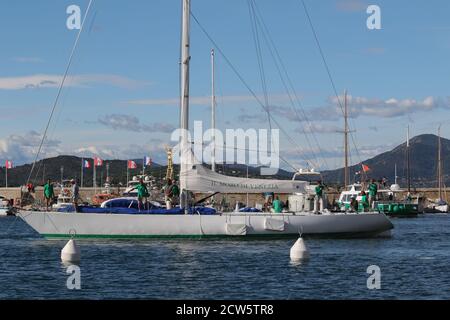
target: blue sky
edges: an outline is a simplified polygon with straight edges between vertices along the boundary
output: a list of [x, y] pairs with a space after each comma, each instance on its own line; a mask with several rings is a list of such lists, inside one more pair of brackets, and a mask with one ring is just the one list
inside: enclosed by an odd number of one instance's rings
[[[180, 0], [145, 1], [95, 0], [79, 44], [68, 80], [50, 128], [44, 156], [59, 154], [96, 155], [106, 158], [134, 158], [149, 154], [157, 161], [164, 162], [163, 147], [168, 144], [171, 130], [178, 126], [179, 112], [177, 103], [179, 88], [178, 74], [180, 17]], [[450, 128], [444, 124], [449, 120], [450, 41], [449, 2], [444, 0], [428, 1], [376, 1], [369, 3], [362, 0], [305, 0], [339, 93], [347, 89], [350, 96], [351, 123], [358, 152], [352, 150], [352, 162], [357, 162], [387, 150], [404, 141], [406, 126], [411, 125], [411, 135], [436, 132], [439, 123], [443, 123], [442, 132], [444, 137], [450, 137]], [[17, 164], [31, 161], [45, 125], [77, 31], [66, 29], [66, 8], [73, 3], [79, 5], [84, 13], [88, 0], [50, 0], [32, 1], [19, 0], [0, 2], [0, 35], [2, 42], [0, 53], [0, 109], [2, 116], [0, 131], [0, 160], [11, 159]], [[341, 167], [342, 135], [334, 132], [344, 125], [334, 94], [300, 0], [255, 0], [260, 12], [311, 122], [299, 121], [292, 116], [292, 108], [267, 47], [261, 39], [262, 52], [271, 112], [291, 138], [281, 135], [282, 156], [295, 166], [302, 166], [311, 153], [311, 148], [320, 154], [315, 164], [321, 169]], [[192, 0], [192, 11], [255, 92], [263, 96], [247, 0]], [[221, 56], [217, 55], [218, 128], [269, 128], [264, 113]], [[202, 120], [209, 125], [210, 65], [210, 51], [212, 44], [192, 20], [191, 94], [192, 98], [191, 119]], [[381, 9], [382, 30], [368, 30], [366, 26], [368, 4], [377, 4]], [[312, 143], [308, 144], [302, 128], [306, 130]], [[298, 147], [289, 142], [294, 139]]]

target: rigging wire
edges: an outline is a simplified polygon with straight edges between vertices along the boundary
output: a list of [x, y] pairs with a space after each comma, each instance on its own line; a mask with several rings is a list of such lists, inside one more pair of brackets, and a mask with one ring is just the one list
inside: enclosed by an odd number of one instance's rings
[[[236, 150], [250, 152], [258, 152], [261, 150], [255, 149], [246, 148], [242, 148], [235, 146], [229, 146], [225, 143], [221, 144], [223, 145], [215, 145], [216, 150], [221, 150], [222, 152], [227, 149], [230, 150]], [[280, 154], [275, 151], [271, 151], [274, 153], [285, 163], [297, 173], [298, 169], [294, 167], [291, 163], [289, 163], [287, 159], [282, 157]], [[202, 146], [208, 145], [206, 143], [202, 143]], [[223, 165], [225, 166], [226, 161], [223, 161]], [[196, 143], [191, 141], [191, 145]]]
[[[312, 32], [317, 46], [319, 51], [325, 68], [333, 90], [338, 102], [338, 104], [343, 114], [345, 114], [341, 99], [336, 88], [335, 82], [328, 64], [321, 46], [314, 26], [308, 10], [304, 0], [298, 0], [301, 2]], [[360, 156], [359, 151], [352, 133], [350, 131], [350, 136], [356, 152], [359, 159], [362, 164], [362, 160]]]
[[[247, 3], [248, 4], [250, 20], [252, 28], [252, 33], [256, 52], [259, 71], [263, 93], [264, 94], [265, 104], [267, 108], [266, 112], [270, 131], [272, 131], [272, 123], [270, 115], [269, 102], [268, 92], [265, 73], [262, 53], [257, 24], [256, 20], [256, 16], [252, 4], [251, 0], [248, 0]], [[271, 138], [272, 149], [274, 149], [274, 143]]]
[[52, 107], [50, 115], [48, 120], [40, 143], [28, 177], [26, 184], [28, 184], [30, 180], [34, 170], [36, 163], [46, 139], [47, 133], [49, 129], [50, 125], [61, 95], [65, 82], [67, 78], [78, 43], [87, 17], [89, 13], [93, 0], [89, 0], [89, 3], [87, 8], [82, 22], [78, 33], [71, 51], [68, 62], [55, 99]]
[[[285, 89], [291, 103], [292, 110], [294, 111], [295, 116], [300, 123], [304, 121], [312, 128], [312, 125], [303, 107], [300, 99], [295, 89], [286, 67], [272, 37], [259, 9], [257, 6], [256, 1], [252, 0], [253, 3], [256, 10], [258, 23], [265, 32], [263, 32], [264, 39], [268, 47], [281, 81]], [[302, 125], [301, 127], [302, 131], [305, 136], [307, 143], [316, 162], [319, 163], [318, 157], [312, 146], [308, 134]], [[323, 153], [316, 136], [314, 132], [310, 132], [319, 151], [319, 153]], [[329, 167], [326, 159], [322, 156], [322, 161], [325, 165], [325, 167]], [[299, 116], [298, 109], [302, 112], [303, 119]], [[298, 108], [295, 106], [297, 101]], [[286, 82], [287, 79], [288, 85]]]
[[[222, 50], [211, 36], [206, 30], [191, 10], [191, 15], [197, 25], [198, 25], [200, 29], [208, 39], [214, 46], [219, 53], [223, 58], [233, 72], [247, 89], [257, 102], [267, 113], [268, 109], [245, 80], [228, 58]], [[283, 132], [293, 145], [296, 145], [299, 150], [302, 150], [300, 146], [298, 146], [297, 142], [289, 136], [285, 130], [272, 115], [269, 114], [271, 119], [278, 127], [281, 132]], [[309, 162], [305, 159], [302, 159], [307, 163]]]

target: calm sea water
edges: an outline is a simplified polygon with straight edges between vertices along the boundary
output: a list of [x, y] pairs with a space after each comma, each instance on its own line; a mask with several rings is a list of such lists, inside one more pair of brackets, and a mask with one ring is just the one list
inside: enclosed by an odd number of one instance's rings
[[[66, 241], [48, 241], [43, 239], [18, 218], [0, 218], [0, 299], [190, 299], [450, 299], [450, 215], [425, 215], [414, 219], [394, 219], [395, 228], [393, 237], [389, 239], [363, 239], [351, 240], [307, 239], [306, 242], [311, 252], [311, 259], [306, 264], [294, 264], [290, 262], [289, 251], [295, 240], [247, 241], [176, 240], [170, 241], [96, 241], [78, 242], [82, 252], [81, 271], [81, 290], [69, 290], [66, 286], [67, 277], [66, 268], [60, 261], [60, 251]], [[381, 290], [367, 290], [367, 266], [376, 264], [381, 268]]]

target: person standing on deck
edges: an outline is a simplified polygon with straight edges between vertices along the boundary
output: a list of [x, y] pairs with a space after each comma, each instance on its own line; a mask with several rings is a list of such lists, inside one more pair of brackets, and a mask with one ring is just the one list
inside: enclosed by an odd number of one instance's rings
[[323, 186], [321, 179], [320, 181], [319, 179], [318, 184], [315, 188], [315, 192], [314, 211], [315, 213], [319, 213], [319, 212], [323, 211], [323, 194], [324, 184]]
[[369, 206], [372, 210], [373, 208], [374, 202], [376, 199], [376, 197], [378, 189], [377, 184], [376, 184], [374, 179], [372, 179], [368, 189], [369, 195]]
[[177, 204], [179, 198], [180, 192], [179, 188], [176, 182], [177, 181], [173, 181], [172, 194], [172, 205]]
[[281, 213], [282, 211], [283, 205], [278, 196], [276, 196], [275, 200], [273, 202], [273, 209], [275, 213]]
[[80, 197], [79, 194], [79, 187], [76, 180], [72, 180], [72, 200], [75, 211], [75, 212], [79, 212], [78, 203]]
[[367, 199], [367, 195], [364, 190], [363, 192], [362, 190], [361, 195], [361, 203], [363, 210], [363, 212], [366, 212], [368, 207], [369, 207], [369, 204]]
[[138, 195], [138, 208], [140, 212], [142, 204], [147, 203], [147, 198], [149, 197], [149, 193], [147, 187], [144, 182], [142, 178], [139, 181], [139, 185], [136, 187]]
[[171, 179], [168, 179], [166, 184], [163, 189], [164, 189], [164, 191], [166, 207], [168, 210], [172, 209], [173, 200], [174, 194], [174, 185]]
[[49, 206], [52, 204], [54, 196], [54, 190], [53, 185], [50, 180], [49, 178], [44, 186], [44, 195], [46, 202], [46, 210], [49, 211]]

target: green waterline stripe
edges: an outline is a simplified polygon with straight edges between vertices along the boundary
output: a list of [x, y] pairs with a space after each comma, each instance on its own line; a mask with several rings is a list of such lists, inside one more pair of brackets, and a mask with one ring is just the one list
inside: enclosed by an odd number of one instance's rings
[[[223, 234], [207, 235], [127, 235], [117, 235], [81, 234], [76, 235], [64, 234], [43, 234], [41, 235], [48, 239], [114, 239], [118, 240], [137, 239], [195, 239], [199, 240], [204, 239], [228, 239], [232, 240], [269, 239], [294, 239], [299, 237], [299, 233], [268, 233], [266, 234], [249, 234], [241, 236], [236, 236]], [[363, 238], [370, 237], [390, 230], [382, 230], [384, 231], [363, 232], [341, 233], [310, 234], [304, 234], [303, 237], [312, 238]]]
[[113, 235], [81, 234], [74, 235], [66, 234], [42, 234], [45, 238], [52, 239], [69, 239], [73, 238], [78, 239], [200, 239], [227, 238], [231, 239], [256, 238], [294, 238], [300, 236], [296, 233], [281, 233], [279, 234], [249, 234], [242, 236], [235, 236], [222, 234], [212, 235], [119, 235], [111, 234]]

